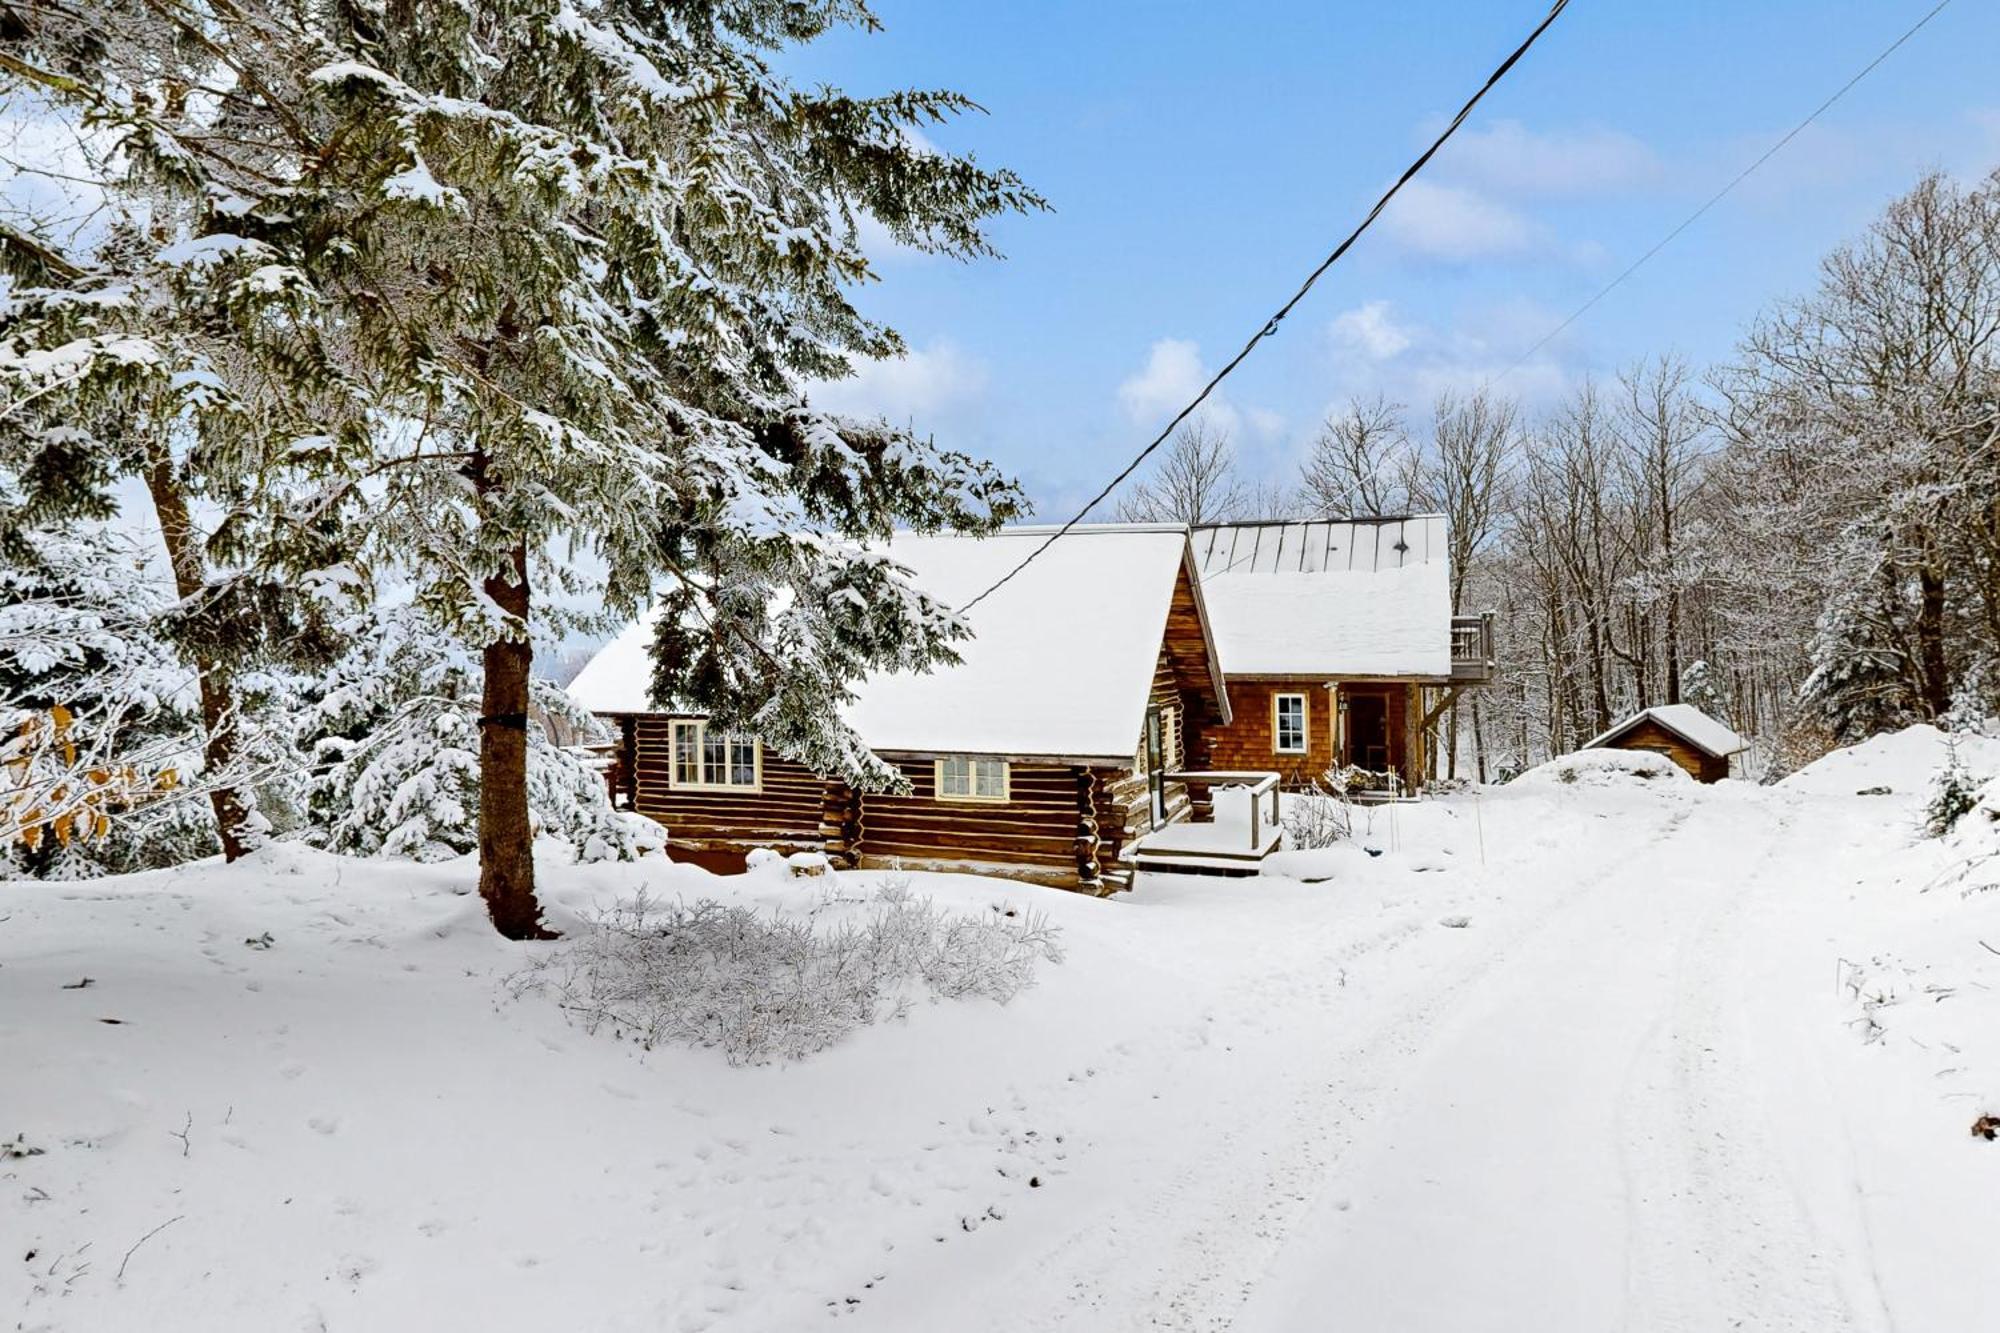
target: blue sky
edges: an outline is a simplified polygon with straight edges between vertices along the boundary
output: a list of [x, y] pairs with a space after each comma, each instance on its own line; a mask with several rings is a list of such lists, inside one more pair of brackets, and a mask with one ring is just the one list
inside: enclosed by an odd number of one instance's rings
[[[1402, 3], [958, 3], [876, 0], [885, 33], [835, 35], [787, 62], [797, 77], [861, 93], [908, 85], [956, 87], [990, 111], [931, 135], [941, 145], [1017, 169], [1055, 208], [997, 229], [1006, 260], [964, 265], [878, 247], [881, 283], [863, 293], [865, 307], [902, 330], [914, 354], [832, 391], [838, 405], [887, 412], [1013, 469], [1054, 519], [1111, 474], [1290, 291], [1546, 8], [1539, 0], [1406, 0]], [[1229, 385], [1219, 414], [1254, 472], [1288, 473], [1331, 403], [1379, 390], [1418, 406], [1441, 387], [1474, 385], [1506, 366], [1915, 21], [1934, 0], [1647, 4], [1577, 0], [1403, 198]], [[1819, 258], [1931, 167], [1971, 176], [2000, 165], [2000, 96], [1990, 58], [2000, 47], [2000, 7], [1957, 0], [1812, 128], [1550, 348], [1496, 387], [1541, 404], [1580, 378], [1671, 349], [1702, 365], [1727, 355], [1740, 328], [1771, 300], [1810, 288]]]

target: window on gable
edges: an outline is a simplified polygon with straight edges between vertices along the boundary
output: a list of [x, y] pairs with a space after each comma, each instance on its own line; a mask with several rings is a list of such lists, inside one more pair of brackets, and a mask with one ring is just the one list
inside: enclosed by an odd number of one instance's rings
[[1283, 693], [1273, 696], [1273, 750], [1279, 753], [1306, 753], [1308, 749], [1307, 736], [1307, 699], [1303, 693]]
[[679, 719], [671, 724], [672, 746], [672, 789], [757, 791], [761, 786], [761, 747], [755, 739], [711, 730], [705, 722]]
[[936, 760], [936, 794], [939, 799], [946, 800], [1003, 802], [1009, 800], [1009, 767], [1006, 761], [972, 756], [951, 756]]

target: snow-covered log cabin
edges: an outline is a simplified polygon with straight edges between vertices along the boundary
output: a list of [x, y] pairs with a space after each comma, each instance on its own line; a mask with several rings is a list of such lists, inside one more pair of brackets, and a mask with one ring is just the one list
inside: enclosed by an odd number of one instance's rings
[[[858, 793], [747, 737], [718, 734], [700, 716], [656, 710], [649, 701], [651, 627], [643, 620], [604, 648], [569, 686], [576, 699], [618, 727], [622, 802], [667, 826], [674, 855], [730, 869], [755, 847], [825, 852], [837, 865], [899, 863], [922, 868], [975, 869], [1101, 893], [1130, 885], [1129, 843], [1153, 827], [1185, 819], [1192, 805], [1185, 785], [1164, 778], [1203, 750], [1201, 738], [1232, 723], [1229, 699], [1186, 528], [1158, 525], [1106, 525], [1075, 528], [968, 614], [975, 638], [959, 646], [962, 664], [927, 675], [888, 674], [863, 681], [847, 719], [872, 749], [902, 769], [912, 790], [901, 796]], [[985, 539], [898, 534], [889, 552], [926, 592], [956, 607], [991, 585], [1046, 538], [1049, 528], [1015, 528]]]
[[1193, 550], [1227, 674], [1231, 722], [1204, 732], [1201, 764], [1210, 769], [1276, 769], [1288, 787], [1315, 781], [1333, 769], [1356, 768], [1397, 778], [1403, 793], [1420, 790], [1426, 769], [1424, 739], [1429, 724], [1459, 690], [1491, 678], [1494, 662], [1491, 617], [1455, 615], [1445, 517], [1427, 514], [1308, 522], [1280, 521], [1197, 526], [1192, 533]]

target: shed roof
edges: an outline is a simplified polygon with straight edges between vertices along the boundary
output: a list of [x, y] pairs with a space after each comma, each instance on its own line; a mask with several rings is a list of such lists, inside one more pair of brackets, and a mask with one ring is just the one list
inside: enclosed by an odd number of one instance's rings
[[[1128, 759], [1139, 737], [1178, 579], [1186, 568], [1198, 606], [1202, 593], [1190, 559], [1186, 530], [1178, 526], [1119, 524], [1077, 526], [966, 615], [974, 638], [957, 646], [963, 662], [929, 674], [883, 673], [859, 683], [845, 717], [866, 743], [877, 750]], [[910, 569], [915, 586], [952, 607], [963, 605], [1003, 576], [1056, 530], [1045, 527], [1015, 527], [986, 538], [896, 534], [889, 555]], [[601, 650], [576, 677], [569, 692], [588, 708], [599, 713], [649, 713], [651, 622], [647, 616]], [[1213, 640], [1206, 642], [1206, 671], [1220, 708], [1228, 708]]]
[[1407, 516], [1206, 525], [1192, 529], [1193, 546], [1223, 662], [1231, 675], [1261, 675], [1448, 678], [1451, 674], [1450, 624], [1453, 611], [1445, 520], [1441, 514]]
[[1584, 749], [1598, 748], [1611, 744], [1644, 722], [1650, 720], [1676, 735], [1697, 749], [1717, 758], [1724, 758], [1748, 748], [1750, 743], [1723, 724], [1693, 705], [1682, 703], [1650, 707], [1622, 721], [1585, 744]]

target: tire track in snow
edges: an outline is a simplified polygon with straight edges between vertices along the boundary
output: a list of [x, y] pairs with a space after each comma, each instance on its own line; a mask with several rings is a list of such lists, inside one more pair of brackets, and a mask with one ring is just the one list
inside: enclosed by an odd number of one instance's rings
[[[1743, 926], [1758, 887], [1798, 851], [1790, 843], [1799, 812], [1791, 803], [1777, 802], [1777, 822], [1761, 852], [1747, 864], [1731, 854], [1745, 845], [1739, 836], [1711, 836], [1703, 863], [1677, 877], [1706, 894], [1701, 911], [1676, 953], [1671, 1002], [1636, 1055], [1621, 1114], [1621, 1142], [1627, 1145], [1628, 1279], [1624, 1328], [1636, 1330], [1764, 1329], [1819, 1333], [1858, 1327], [1813, 1218], [1786, 1175], [1772, 1142], [1779, 1131], [1752, 1078], [1755, 1056], [1744, 1025], [1745, 998], [1738, 982], [1755, 942]], [[1765, 800], [1712, 805], [1712, 811], [1755, 823], [1768, 812]], [[1639, 1126], [1660, 1121], [1662, 1107], [1672, 1113], [1673, 1135], [1647, 1135]]]
[[[1558, 877], [1568, 885], [1518, 913], [1509, 897], [1492, 908], [1470, 947], [1414, 976], [1387, 972], [1375, 980], [1410, 989], [1390, 997], [1391, 1012], [1355, 1014], [1366, 1026], [1347, 1032], [1339, 971], [1381, 964], [1431, 925], [1429, 916], [1348, 940], [1244, 986], [1209, 1013], [1281, 1015], [1285, 1022], [1235, 1020], [1215, 1033], [1169, 1028], [1109, 1054], [1100, 1077], [1151, 1072], [1160, 1046], [1181, 1048], [1170, 1065], [1177, 1110], [1197, 1123], [1177, 1125], [1178, 1137], [1213, 1149], [1171, 1164], [1134, 1159], [1127, 1135], [1144, 1135], [1148, 1125], [1123, 1122], [1077, 1148], [1112, 1164], [1091, 1182], [1079, 1162], [1072, 1188], [1116, 1187], [961, 1301], [950, 1326], [1031, 1329], [1139, 1327], [1196, 1330], [1229, 1328], [1300, 1222], [1322, 1205], [1324, 1189], [1356, 1144], [1392, 1132], [1374, 1128], [1401, 1093], [1405, 1066], [1431, 1048], [1484, 982], [1579, 900], [1591, 898], [1624, 873], [1628, 857], [1668, 842], [1687, 819], [1692, 805], [1683, 802], [1634, 843], [1608, 851], [1585, 874], [1558, 864], [1574, 855], [1557, 839], [1533, 839], [1525, 860], [1476, 873], [1480, 887]], [[1268, 1073], [1217, 1084], [1214, 1054], [1187, 1055], [1218, 1043], [1238, 1046]], [[1287, 1132], [1271, 1138], [1233, 1131], [1276, 1118]], [[1331, 1026], [1342, 1039], [1317, 1048], [1300, 1045], [1300, 1033], [1318, 1034]], [[1150, 1099], [1134, 1088], [1135, 1120], [1144, 1120]], [[1064, 1098], [1060, 1083], [1037, 1097]]]

